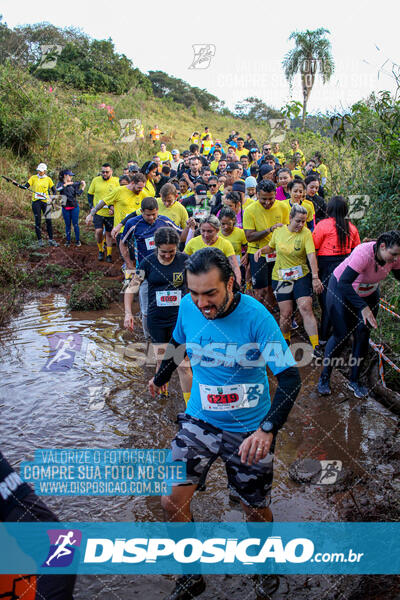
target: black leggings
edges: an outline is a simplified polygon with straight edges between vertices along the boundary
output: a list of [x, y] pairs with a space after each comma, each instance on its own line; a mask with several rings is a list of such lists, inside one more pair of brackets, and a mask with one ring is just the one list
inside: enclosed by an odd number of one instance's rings
[[45, 217], [48, 236], [50, 240], [53, 238], [52, 222], [50, 218], [46, 218], [46, 215], [50, 213], [50, 206], [41, 200], [37, 200], [32, 202], [32, 209], [34, 214], [35, 220], [35, 230], [38, 240], [41, 240], [41, 213], [43, 212]]
[[[324, 367], [322, 372], [322, 376], [328, 378], [330, 377], [334, 363], [333, 358], [339, 356], [351, 335], [353, 335], [352, 358], [353, 356], [350, 379], [352, 381], [358, 382], [361, 363], [367, 354], [369, 345], [369, 339], [370, 327], [364, 324], [360, 309], [355, 308], [342, 294], [338, 289], [338, 283], [335, 276], [332, 275], [329, 283], [326, 300], [328, 313], [333, 332], [326, 345], [324, 360]], [[370, 295], [364, 298], [376, 318], [378, 312], [380, 295], [379, 288]]]
[[319, 278], [323, 285], [323, 292], [317, 296], [321, 309], [321, 319], [319, 336], [321, 340], [327, 341], [331, 334], [331, 325], [327, 309], [326, 302], [327, 292], [329, 281], [334, 270], [348, 255], [342, 255], [338, 256], [318, 256]]

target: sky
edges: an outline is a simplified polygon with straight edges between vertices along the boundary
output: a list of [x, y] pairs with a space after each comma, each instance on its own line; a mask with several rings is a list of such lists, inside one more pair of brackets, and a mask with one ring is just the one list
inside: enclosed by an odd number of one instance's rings
[[[111, 3], [104, 0], [92, 1], [70, 0], [66, 3], [56, 3], [52, 0], [42, 0], [38, 3], [24, 0], [17, 2], [0, 0], [0, 13], [9, 27], [46, 21], [60, 27], [71, 26], [79, 27], [93, 38], [104, 39], [111, 37], [118, 52], [123, 53], [142, 71], [162, 70], [191, 84], [207, 90], [222, 100], [232, 109], [238, 101], [251, 96], [259, 97], [267, 104], [277, 108], [284, 106], [289, 100], [302, 100], [299, 75], [295, 80], [292, 93], [284, 76], [282, 61], [286, 53], [295, 46], [288, 39], [291, 32], [323, 27], [329, 30], [333, 56], [336, 67], [330, 82], [324, 85], [318, 79], [314, 85], [308, 107], [309, 112], [329, 112], [345, 109], [355, 102], [368, 96], [371, 92], [385, 89], [394, 90], [394, 80], [391, 74], [390, 61], [398, 61], [398, 21], [400, 14], [400, 5], [387, 0], [372, 4], [367, 1], [338, 0], [334, 3], [310, 3], [290, 0], [280, 3], [269, 3], [264, 0], [217, 2], [206, 0], [199, 2], [152, 0], [151, 4], [116, 0]], [[192, 68], [195, 44], [211, 47], [215, 52], [207, 68]], [[379, 68], [389, 59], [383, 70]]]

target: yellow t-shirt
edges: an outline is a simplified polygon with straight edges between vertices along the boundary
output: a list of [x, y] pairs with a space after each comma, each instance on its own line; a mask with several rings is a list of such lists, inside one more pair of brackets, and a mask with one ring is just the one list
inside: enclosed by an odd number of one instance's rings
[[210, 131], [206, 132], [208, 133], [204, 132], [205, 133], [201, 134], [201, 140], [203, 140], [207, 134], [208, 135], [210, 136], [210, 140], [214, 139], [213, 138], [212, 135]]
[[305, 156], [301, 149], [299, 148], [296, 150], [294, 152], [292, 148], [289, 152], [290, 159], [294, 157], [292, 156], [296, 153], [300, 154], [301, 158], [300, 162], [300, 166], [304, 166], [306, 161], [305, 160]]
[[210, 169], [214, 174], [218, 168], [219, 164], [219, 161], [213, 160], [210, 164]]
[[145, 198], [146, 197], [155, 197], [156, 193], [156, 191], [155, 187], [153, 183], [150, 179], [148, 179], [144, 188], [143, 189], [143, 190], [146, 194]]
[[157, 156], [160, 158], [161, 162], [169, 161], [173, 161], [172, 154], [168, 151], [167, 150], [164, 152], [161, 151], [157, 152]]
[[240, 159], [241, 156], [248, 156], [249, 154], [249, 150], [246, 148], [242, 148], [241, 150], [237, 149], [235, 149], [235, 152], [238, 158]]
[[[129, 214], [140, 209], [142, 199], [148, 195], [143, 190], [138, 194], [135, 193], [126, 186], [121, 186], [114, 189], [104, 198], [104, 202], [108, 205], [114, 205], [114, 227], [117, 225]], [[122, 233], [124, 228], [120, 229]]]
[[[28, 181], [29, 186], [34, 193], [32, 195], [32, 202], [39, 200], [44, 201], [42, 202], [47, 203], [48, 195], [48, 190], [53, 187], [54, 184], [52, 180], [48, 175], [42, 178], [39, 178], [38, 175], [32, 175]], [[44, 198], [40, 195], [45, 194], [46, 197]]]
[[206, 156], [208, 155], [211, 149], [214, 144], [212, 140], [203, 140], [202, 144], [203, 148], [203, 155]]
[[208, 247], [212, 247], [219, 248], [223, 252], [226, 257], [234, 256], [235, 254], [233, 247], [230, 241], [224, 239], [219, 236], [214, 244], [207, 246], [202, 239], [201, 235], [191, 239], [186, 245], [183, 251], [189, 255], [193, 254], [197, 251], [203, 248]]
[[180, 202], [176, 201], [174, 203], [172, 206], [167, 208], [163, 203], [161, 198], [157, 198], [159, 209], [159, 215], [163, 215], [171, 219], [176, 225], [182, 229], [186, 228], [186, 224], [188, 219], [188, 213], [186, 209]]
[[328, 178], [328, 170], [326, 165], [322, 163], [316, 168], [316, 169], [319, 174], [320, 174], [321, 178]]
[[281, 166], [282, 165], [285, 163], [285, 156], [282, 151], [281, 153], [280, 151], [276, 153], [272, 153], [272, 157], [273, 156], [278, 159], [278, 160]]
[[[286, 225], [275, 230], [269, 243], [269, 246], [276, 251], [276, 259], [272, 274], [272, 279], [276, 280], [295, 279], [299, 279], [309, 273], [309, 268], [307, 264], [307, 254], [315, 252], [315, 248], [311, 231], [307, 227], [303, 227], [302, 232], [290, 232]], [[297, 267], [298, 272], [294, 275], [295, 269], [291, 272], [287, 273]], [[288, 270], [284, 273], [281, 271]]]
[[[285, 225], [289, 223], [289, 211], [286, 205], [281, 201], [276, 200], [270, 209], [264, 209], [262, 205], [258, 201], [253, 203], [244, 211], [243, 224], [243, 229], [262, 231], [269, 228], [273, 225], [278, 223], [282, 223]], [[271, 232], [261, 239], [253, 242], [248, 242], [248, 254], [254, 254], [260, 248], [268, 244], [272, 236]]]
[[296, 168], [291, 171], [292, 177], [298, 176], [301, 177], [304, 181], [305, 177], [301, 169], [302, 168]]
[[200, 138], [197, 136], [192, 136], [191, 135], [190, 140], [192, 144], [200, 145]]
[[242, 247], [242, 245], [247, 245], [247, 240], [244, 231], [238, 227], [234, 227], [233, 232], [228, 236], [223, 235], [221, 231], [219, 236], [224, 239], [229, 241], [232, 245], [234, 249], [235, 255], [240, 258]]
[[245, 197], [245, 201], [243, 204], [243, 211], [256, 201], [257, 196], [253, 197]]
[[[306, 218], [307, 223], [313, 220], [313, 219], [315, 215], [315, 209], [314, 204], [310, 201], [306, 199], [304, 199], [301, 204], [307, 211], [307, 220]], [[280, 201], [281, 202], [287, 206], [289, 212], [289, 214], [293, 205], [293, 204], [290, 199], [287, 199]]]
[[[114, 188], [120, 187], [118, 177], [112, 176], [108, 180], [104, 180], [102, 176], [96, 176], [92, 181], [89, 188], [88, 193], [94, 195], [93, 202], [94, 208], [98, 203], [99, 201], [104, 200], [110, 193]], [[109, 210], [106, 206], [97, 212], [98, 216], [109, 217], [110, 215]]]

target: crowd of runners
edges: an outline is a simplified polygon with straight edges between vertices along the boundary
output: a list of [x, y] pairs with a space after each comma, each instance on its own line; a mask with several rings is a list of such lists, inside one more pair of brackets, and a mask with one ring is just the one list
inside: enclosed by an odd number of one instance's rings
[[[154, 155], [142, 165], [130, 160], [119, 177], [114, 174], [112, 165], [105, 163], [90, 183], [87, 196], [90, 210], [85, 225], [94, 227], [99, 262], [120, 260], [125, 279], [124, 327], [131, 331], [136, 327], [132, 302], [138, 293], [144, 337], [156, 346], [157, 372], [149, 383], [149, 392], [168, 394], [168, 382], [177, 368], [186, 410], [178, 415], [179, 430], [172, 444], [172, 458], [186, 463], [187, 481], [161, 500], [167, 521], [192, 521], [191, 500], [196, 490], [203, 490], [209, 468], [219, 456], [225, 462], [229, 489], [250, 521], [273, 521], [270, 505], [275, 437], [285, 422], [301, 387], [299, 372], [290, 350], [291, 334], [301, 317], [311, 359], [322, 368], [318, 388], [320, 395], [331, 394], [330, 377], [335, 359], [353, 337], [352, 364], [348, 387], [357, 398], [367, 397], [369, 389], [360, 380], [361, 364], [368, 351], [370, 327], [377, 327], [380, 282], [391, 273], [400, 280], [400, 231], [383, 232], [376, 240], [361, 243], [357, 229], [348, 218], [348, 204], [344, 196], [330, 195], [329, 173], [320, 151], [306, 157], [295, 139], [285, 154], [277, 143], [258, 144], [249, 132], [243, 137], [233, 130], [226, 140], [214, 140], [207, 126], [202, 133], [192, 132], [186, 150], [169, 149], [161, 139], [162, 132], [156, 124], [152, 131]], [[47, 167], [42, 162], [28, 184], [33, 194], [32, 202], [37, 236], [41, 240], [40, 221], [42, 213], [46, 214], [47, 196], [57, 191], [65, 196], [63, 212], [66, 230], [66, 247], [71, 245], [71, 225], [75, 234], [75, 244], [79, 247], [79, 200], [85, 188], [85, 181], [73, 181], [74, 174], [68, 170], [61, 171], [57, 185], [47, 176]], [[170, 600], [193, 598], [205, 589], [203, 577], [186, 575], [178, 579]], [[261, 576], [257, 582], [257, 597], [268, 597], [278, 586], [277, 576]], [[266, 365], [278, 380], [274, 398], [270, 397]], [[54, 245], [50, 219], [46, 219], [49, 243]]]

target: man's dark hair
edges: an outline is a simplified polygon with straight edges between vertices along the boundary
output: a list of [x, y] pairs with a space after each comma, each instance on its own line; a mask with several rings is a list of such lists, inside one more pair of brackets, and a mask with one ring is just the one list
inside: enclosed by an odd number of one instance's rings
[[119, 177], [119, 182], [121, 186], [122, 181], [127, 181], [128, 183], [128, 184], [132, 181], [129, 175], [125, 174], [126, 175], [123, 175]]
[[145, 197], [141, 202], [141, 208], [142, 212], [145, 210], [151, 210], [158, 209], [158, 205], [157, 200], [153, 197]]
[[258, 192], [262, 191], [268, 193], [272, 192], [276, 190], [276, 187], [273, 181], [269, 180], [263, 180], [258, 183], [256, 190]]
[[211, 172], [211, 170], [210, 166], [207, 165], [203, 167], [202, 168], [200, 172], [200, 174], [204, 174], [204, 172], [209, 171]]
[[105, 163], [100, 166], [105, 167], [113, 168], [111, 166], [111, 164], [107, 163], [106, 163]]
[[161, 170], [162, 174], [166, 176], [169, 176], [171, 171], [171, 168], [169, 166], [165, 165], [164, 165]]
[[199, 150], [199, 146], [196, 144], [192, 144], [189, 146], [189, 150], [192, 154], [193, 153]]
[[131, 177], [131, 182], [135, 183], [136, 184], [140, 182], [146, 183], [147, 180], [144, 174], [140, 173], [136, 173], [132, 176]]
[[214, 268], [217, 268], [220, 272], [220, 277], [226, 286], [229, 280], [234, 274], [230, 263], [227, 257], [223, 253], [222, 251], [216, 248], [207, 247], [209, 248], [203, 248], [194, 253], [189, 259], [186, 264], [186, 272], [196, 275], [208, 272]]

